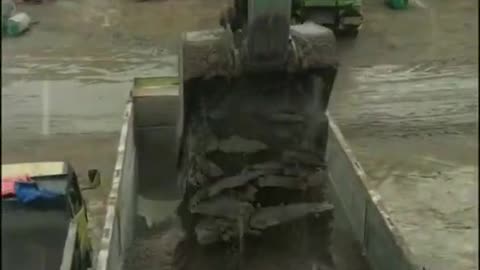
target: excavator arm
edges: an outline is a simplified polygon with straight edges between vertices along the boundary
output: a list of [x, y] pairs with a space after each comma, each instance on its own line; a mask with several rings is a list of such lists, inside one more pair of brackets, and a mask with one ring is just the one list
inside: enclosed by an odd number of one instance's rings
[[[207, 245], [219, 242], [234, 242], [247, 236], [262, 235], [278, 228], [288, 227], [302, 218], [314, 218], [322, 232], [316, 235], [328, 237], [333, 208], [324, 197], [326, 179], [324, 158], [328, 128], [325, 113], [337, 68], [337, 60], [334, 34], [327, 28], [313, 23], [290, 25], [292, 0], [237, 0], [223, 14], [221, 22], [225, 29], [218, 29], [185, 33], [183, 37], [179, 63], [182, 85], [180, 90], [181, 110], [178, 128], [178, 182], [183, 191], [183, 197], [178, 209], [178, 215], [187, 234], [200, 244]], [[329, 244], [325, 237], [321, 242], [326, 248]]]
[[235, 0], [232, 6], [228, 7], [223, 13], [220, 20], [221, 25], [235, 33], [241, 32], [242, 40], [240, 44], [241, 55], [244, 63], [249, 69], [265, 71], [284, 66], [288, 60], [290, 31], [290, 22], [292, 6], [292, 0]]

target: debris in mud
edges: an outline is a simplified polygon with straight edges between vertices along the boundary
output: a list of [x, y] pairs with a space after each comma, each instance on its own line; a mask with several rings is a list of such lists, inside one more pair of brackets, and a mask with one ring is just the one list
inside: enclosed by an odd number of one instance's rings
[[242, 138], [238, 136], [232, 136], [227, 139], [219, 141], [218, 144], [218, 150], [227, 153], [252, 153], [267, 149], [267, 145], [261, 142], [254, 140], [250, 140]]
[[189, 173], [189, 183], [193, 184], [195, 186], [201, 186], [208, 183], [209, 178], [201, 172], [197, 170], [190, 170]]
[[269, 176], [261, 177], [258, 182], [258, 183], [260, 187], [282, 187], [290, 189], [303, 189], [304, 187], [298, 177], [281, 176], [273, 175], [267, 175]]
[[237, 200], [228, 196], [218, 196], [220, 197], [213, 198], [207, 201], [198, 204], [189, 208], [191, 212], [197, 214], [202, 214], [210, 216], [218, 217], [222, 217], [226, 218], [235, 219], [240, 216], [248, 216], [249, 212], [253, 212], [253, 207], [250, 203]]
[[198, 191], [195, 195], [190, 201], [190, 205], [196, 205], [202, 200], [213, 197], [219, 194], [223, 191], [227, 189], [231, 189], [236, 187], [240, 187], [246, 185], [250, 181], [252, 181], [262, 175], [260, 172], [249, 172], [226, 178], [220, 179], [215, 183], [209, 187], [204, 188]]
[[288, 123], [292, 123], [296, 124], [297, 123], [301, 124], [304, 123], [304, 118], [302, 115], [291, 113], [277, 113], [271, 115], [269, 120], [273, 122]]
[[230, 189], [246, 185], [249, 182], [256, 179], [263, 174], [261, 173], [263, 172], [247, 172], [227, 178], [221, 179], [208, 189], [208, 196], [211, 197], [220, 193], [224, 190], [226, 189]]
[[284, 162], [296, 164], [295, 163], [310, 165], [313, 166], [324, 166], [324, 161], [318, 156], [312, 153], [311, 153], [304, 151], [296, 151], [288, 150], [283, 152], [282, 158]]
[[199, 158], [196, 159], [196, 163], [198, 166], [200, 171], [209, 177], [218, 178], [216, 177], [221, 177], [224, 173], [222, 169], [217, 165], [214, 163], [210, 161], [209, 161]]
[[[197, 237], [197, 241], [202, 244], [208, 244], [217, 242], [221, 240], [222, 238], [222, 231], [226, 230], [223, 228], [221, 220], [215, 219], [205, 219], [201, 221], [196, 225], [195, 230]], [[226, 226], [228, 224], [224, 224], [226, 228]]]
[[28, 30], [32, 24], [32, 20], [31, 20], [30, 16], [23, 12], [22, 13], [18, 13], [9, 18], [6, 23], [5, 30], [6, 36], [12, 37], [16, 37], [21, 35]]
[[189, 175], [187, 181], [195, 186], [202, 186], [210, 183], [209, 179], [221, 177], [224, 173], [222, 169], [219, 166], [212, 162], [204, 159], [202, 159], [197, 156], [193, 158], [192, 166], [193, 168], [188, 171]]
[[124, 262], [124, 269], [144, 269], [167, 270], [175, 270], [175, 267], [177, 258], [183, 256], [179, 250], [179, 249], [185, 240], [185, 235], [179, 224], [174, 223], [163, 231], [144, 239], [140, 238], [135, 240], [131, 249], [125, 254], [128, 254]]
[[277, 162], [270, 161], [268, 162], [257, 164], [252, 165], [252, 170], [256, 170], [261, 171], [265, 173], [272, 173], [279, 172], [282, 170], [283, 166], [281, 163]]
[[16, 0], [17, 3], [29, 3], [36, 4], [40, 4], [44, 3], [44, 0]]
[[[248, 227], [243, 225], [241, 226], [225, 219], [217, 218], [205, 218], [200, 221], [195, 228], [195, 232], [197, 233], [197, 241], [203, 245], [215, 243], [221, 241], [228, 241], [232, 240], [237, 237], [241, 233], [242, 227]], [[248, 233], [254, 235], [260, 235], [260, 231], [249, 229]], [[244, 223], [248, 222], [248, 219], [243, 219], [238, 222]]]
[[259, 189], [253, 185], [251, 185], [251, 184], [244, 187], [239, 191], [234, 196], [241, 200], [245, 201], [252, 202], [255, 200], [255, 197]]
[[290, 221], [306, 216], [310, 214], [320, 214], [320, 213], [333, 210], [333, 205], [326, 203], [301, 203], [295, 204], [288, 205], [262, 208], [256, 212], [250, 219], [250, 224], [253, 228], [260, 229], [264, 229]]
[[28, 14], [24, 12], [16, 12], [16, 7], [15, 3], [11, 0], [2, 0], [2, 36], [12, 37], [16, 37], [21, 35], [27, 31], [28, 31], [32, 24], [39, 22], [33, 22]]

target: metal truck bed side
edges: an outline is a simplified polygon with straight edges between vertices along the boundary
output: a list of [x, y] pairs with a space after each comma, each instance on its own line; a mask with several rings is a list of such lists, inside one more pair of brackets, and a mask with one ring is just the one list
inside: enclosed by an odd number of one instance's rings
[[114, 269], [118, 270], [122, 269], [123, 259], [128, 248], [133, 240], [134, 227], [134, 218], [136, 207], [136, 151], [133, 130], [132, 104], [130, 100], [125, 109], [123, 126], [122, 127], [119, 141], [117, 159], [115, 164], [111, 189], [107, 201], [107, 207], [105, 223], [100, 244], [100, 248], [97, 259], [96, 269], [101, 270]]
[[369, 187], [365, 172], [355, 157], [352, 150], [346, 141], [337, 125], [330, 115], [326, 115], [329, 119], [329, 140], [327, 144], [327, 161], [331, 182], [334, 192], [334, 197], [347, 216], [355, 238], [359, 242], [362, 249], [373, 269], [378, 270], [386, 269], [395, 270], [407, 270], [420, 269], [413, 264], [413, 256], [411, 252], [404, 242], [403, 238], [391, 220], [382, 203], [381, 197], [373, 188]]
[[[135, 78], [131, 98], [127, 103], [123, 118], [123, 123], [117, 151], [117, 158], [114, 170], [111, 190], [108, 198], [107, 212], [96, 266], [97, 270], [121, 270], [135, 236], [136, 229], [134, 224], [137, 216], [137, 205], [142, 183], [139, 178], [155, 178], [148, 181], [161, 181], [162, 179], [157, 178], [158, 174], [146, 176], [141, 174], [150, 174], [146, 170], [153, 166], [153, 171], [157, 171], [164, 178], [168, 178], [174, 175], [175, 159], [175, 125], [178, 108], [178, 79], [174, 77], [153, 77], [151, 78]], [[164, 164], [155, 163], [158, 154], [173, 157], [168, 160], [172, 163], [164, 162]], [[163, 144], [171, 144], [171, 152], [165, 153], [156, 151], [157, 147], [164, 149], [163, 145], [158, 145], [159, 141]], [[153, 152], [157, 152], [155, 156], [143, 161], [141, 156], [149, 155]], [[170, 168], [169, 172], [165, 171]]]
[[[365, 173], [353, 154], [353, 153], [333, 119], [328, 115], [330, 121], [329, 128], [329, 139], [327, 147], [327, 159], [331, 181], [336, 208], [344, 213], [348, 220], [356, 239], [360, 244], [374, 270], [410, 270], [417, 269], [413, 262], [412, 254], [404, 243], [401, 236], [390, 221], [387, 213], [377, 192], [368, 186]], [[137, 180], [138, 155], [135, 140], [134, 114], [137, 110], [136, 106], [141, 106], [146, 103], [129, 101], [126, 107], [118, 149], [118, 155], [113, 177], [112, 189], [109, 195], [105, 225], [100, 250], [97, 261], [97, 270], [120, 270], [133, 239], [138, 179]]]

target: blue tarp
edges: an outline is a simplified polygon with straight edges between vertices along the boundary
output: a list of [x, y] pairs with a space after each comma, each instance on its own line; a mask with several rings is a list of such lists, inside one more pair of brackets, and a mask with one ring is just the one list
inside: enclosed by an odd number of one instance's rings
[[32, 182], [16, 182], [15, 185], [15, 192], [17, 201], [23, 204], [41, 204], [54, 202], [58, 202], [59, 199], [63, 198], [63, 194], [60, 194], [43, 189], [40, 189], [36, 183]]

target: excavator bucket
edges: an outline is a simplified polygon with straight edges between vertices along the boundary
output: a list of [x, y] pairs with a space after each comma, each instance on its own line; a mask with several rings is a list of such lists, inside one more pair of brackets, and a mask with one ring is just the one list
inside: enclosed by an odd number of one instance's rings
[[290, 27], [289, 51], [287, 64], [273, 70], [252, 70], [242, 61], [241, 52], [234, 46], [231, 33], [222, 29], [186, 33], [183, 37], [180, 56], [181, 92], [181, 110], [178, 128], [178, 181], [183, 191], [183, 199], [177, 211], [185, 231], [200, 244], [204, 245], [235, 240], [239, 238], [259, 236], [271, 229], [290, 225], [304, 218], [320, 219], [325, 232], [329, 230], [333, 207], [325, 198], [326, 173], [325, 154], [328, 122], [325, 114], [337, 69], [336, 47], [334, 34], [327, 28], [313, 24], [307, 23]]

